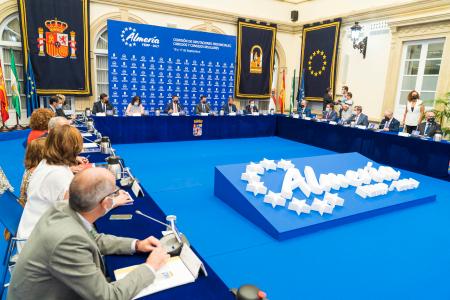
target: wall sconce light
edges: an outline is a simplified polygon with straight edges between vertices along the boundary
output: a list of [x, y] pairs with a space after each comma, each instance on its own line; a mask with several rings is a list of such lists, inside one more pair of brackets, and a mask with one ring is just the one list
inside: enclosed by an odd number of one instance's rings
[[366, 56], [368, 37], [364, 36], [363, 29], [359, 24], [359, 22], [355, 22], [355, 24], [350, 28], [351, 30], [351, 39], [353, 43], [353, 48], [355, 49], [359, 49], [360, 52], [363, 56], [364, 59]]

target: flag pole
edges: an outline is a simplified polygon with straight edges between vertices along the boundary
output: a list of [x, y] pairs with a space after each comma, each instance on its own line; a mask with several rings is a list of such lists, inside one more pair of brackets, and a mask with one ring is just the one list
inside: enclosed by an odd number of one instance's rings
[[6, 126], [5, 122], [2, 121], [2, 127], [0, 127], [0, 132], [6, 132], [11, 130]]
[[16, 125], [9, 130], [23, 130], [27, 128], [25, 127], [23, 127], [19, 122], [19, 117], [17, 112], [15, 113], [16, 117]]

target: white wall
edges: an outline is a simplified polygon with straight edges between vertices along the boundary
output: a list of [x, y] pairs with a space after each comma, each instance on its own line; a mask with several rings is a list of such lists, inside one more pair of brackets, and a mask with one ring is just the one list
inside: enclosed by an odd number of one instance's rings
[[[368, 115], [370, 119], [379, 119], [382, 114], [382, 107], [385, 89], [386, 79], [386, 73], [388, 70], [388, 65], [391, 36], [389, 29], [385, 29], [378, 31], [373, 31], [368, 34], [368, 42], [366, 58], [364, 59], [362, 54], [357, 49], [353, 49], [353, 44], [348, 35], [349, 26], [344, 26], [341, 32], [340, 47], [340, 51], [338, 63], [338, 71], [336, 83], [337, 83], [336, 92], [340, 94], [340, 89], [342, 85], [347, 85], [352, 93], [355, 105], [362, 105], [364, 113]], [[361, 25], [367, 29], [374, 23], [368, 23], [362, 22]]]

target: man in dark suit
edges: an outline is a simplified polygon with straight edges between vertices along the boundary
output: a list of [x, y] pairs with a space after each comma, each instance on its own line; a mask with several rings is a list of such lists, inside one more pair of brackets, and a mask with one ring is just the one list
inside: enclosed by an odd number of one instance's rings
[[237, 111], [237, 108], [235, 104], [234, 105], [234, 101], [233, 97], [230, 96], [228, 99], [228, 104], [226, 104], [221, 108], [223, 109], [225, 114], [234, 113], [238, 112]]
[[308, 101], [304, 100], [303, 99], [300, 103], [300, 107], [298, 107], [298, 114], [302, 116], [304, 115], [306, 117], [310, 117], [312, 116], [310, 107], [309, 109], [308, 106]]
[[258, 112], [258, 109], [256, 105], [255, 104], [254, 100], [250, 100], [249, 104], [246, 106], [245, 113], [248, 114], [252, 114], [254, 112]]
[[210, 113], [211, 109], [208, 103], [207, 102], [207, 97], [203, 95], [200, 98], [200, 103], [197, 104], [195, 109], [195, 113], [198, 115], [202, 113]]
[[435, 114], [433, 111], [430, 111], [426, 112], [426, 121], [418, 125], [417, 131], [418, 129], [421, 135], [425, 136], [432, 137], [436, 134], [437, 131], [441, 131], [440, 123], [439, 125], [435, 120]]
[[172, 97], [172, 101], [169, 103], [167, 105], [164, 111], [166, 113], [170, 114], [175, 113], [179, 113], [181, 112], [183, 108], [182, 107], [179, 103], [179, 98], [177, 95], [173, 95]]
[[106, 111], [113, 110], [113, 106], [109, 103], [109, 99], [107, 95], [104, 93], [103, 92], [100, 96], [100, 100], [94, 103], [93, 107], [92, 112], [94, 115], [98, 113], [106, 113]]
[[326, 109], [323, 114], [323, 119], [328, 121], [337, 122], [338, 118], [337, 112], [334, 109], [334, 104], [330, 103], [329, 102], [326, 106]]
[[355, 122], [355, 126], [363, 126], [367, 127], [369, 124], [368, 116], [362, 113], [362, 107], [360, 106], [355, 106], [354, 109], [354, 113], [352, 117], [346, 122], [348, 123]]
[[399, 132], [400, 122], [396, 119], [393, 116], [393, 112], [389, 110], [386, 110], [384, 114], [385, 117], [384, 118], [381, 122], [379, 128], [380, 129], [381, 129], [384, 131], [395, 132]]
[[55, 116], [59, 116], [64, 117], [68, 119], [70, 119], [70, 117], [65, 114], [63, 108], [62, 109], [63, 103], [62, 105], [63, 100], [56, 96], [51, 96], [49, 100], [49, 107], [55, 114]]

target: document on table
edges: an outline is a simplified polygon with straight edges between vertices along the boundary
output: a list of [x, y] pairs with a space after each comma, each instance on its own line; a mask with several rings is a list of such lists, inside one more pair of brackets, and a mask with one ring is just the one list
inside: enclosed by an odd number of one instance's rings
[[98, 144], [96, 143], [83, 143], [83, 148], [86, 149], [93, 148], [97, 148], [98, 146]]
[[[175, 287], [194, 282], [195, 281], [195, 277], [184, 263], [180, 257], [171, 257], [166, 265], [156, 272], [156, 276], [154, 282], [142, 290], [134, 299], [142, 297]], [[115, 270], [114, 273], [117, 281], [127, 276], [130, 272], [134, 270], [137, 266], [132, 266]]]
[[84, 137], [91, 137], [92, 135], [92, 134], [88, 132], [85, 132], [81, 133], [81, 136]]

